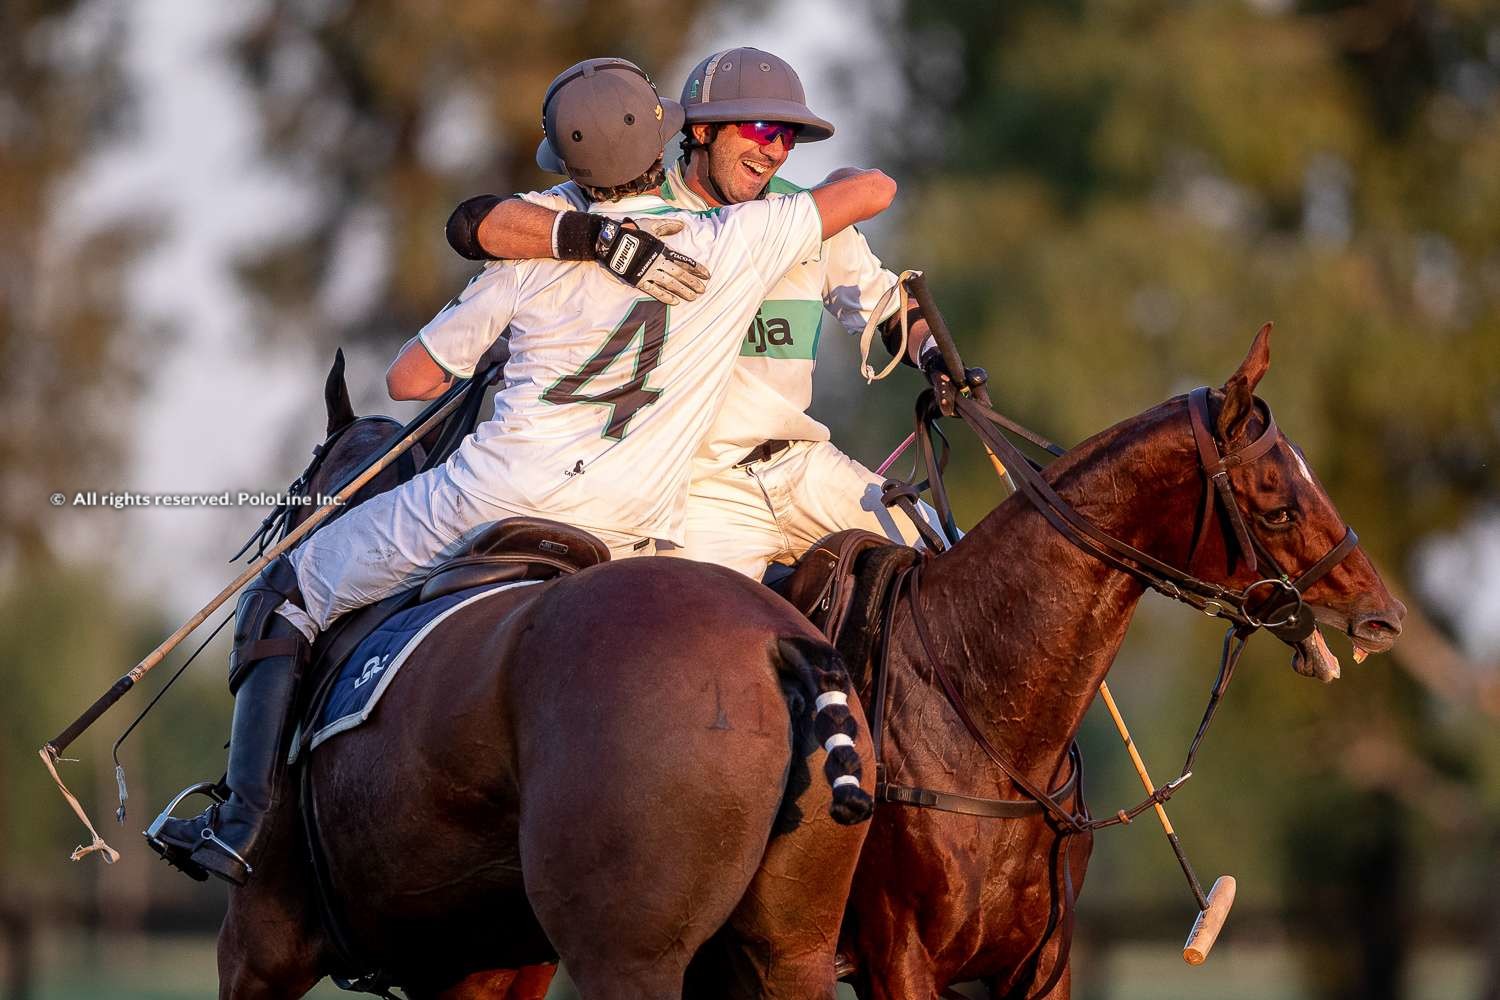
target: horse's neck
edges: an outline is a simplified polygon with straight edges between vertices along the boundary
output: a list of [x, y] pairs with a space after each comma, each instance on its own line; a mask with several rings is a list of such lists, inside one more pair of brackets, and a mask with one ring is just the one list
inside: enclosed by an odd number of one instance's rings
[[[1133, 577], [1113, 569], [1065, 539], [1023, 498], [1013, 497], [990, 514], [952, 550], [930, 560], [921, 576], [920, 607], [932, 642], [985, 733], [1037, 782], [1046, 782], [1058, 766], [1119, 649], [1144, 587]], [[1199, 494], [1196, 463], [1187, 440], [1184, 408], [1168, 403], [1088, 440], [1048, 470], [1048, 478], [1067, 501], [1109, 535], [1179, 566], [1185, 558]]]

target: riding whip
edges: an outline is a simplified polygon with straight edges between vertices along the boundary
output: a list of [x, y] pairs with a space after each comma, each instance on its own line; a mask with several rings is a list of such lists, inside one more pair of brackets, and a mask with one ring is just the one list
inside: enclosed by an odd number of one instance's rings
[[[267, 550], [210, 601], [127, 673], [121, 677], [80, 716], [38, 751], [41, 760], [69, 805], [91, 834], [91, 844], [77, 848], [71, 856], [74, 861], [96, 851], [102, 852], [107, 862], [113, 863], [120, 855], [100, 837], [78, 800], [67, 788], [57, 772], [56, 764], [64, 759], [61, 755], [71, 744], [215, 611], [273, 560], [292, 547], [345, 503], [353, 495], [463, 403], [463, 393], [472, 382], [460, 381], [429, 404], [403, 431], [403, 436], [341, 488], [330, 502], [316, 511], [275, 545]], [[479, 377], [489, 380], [499, 373], [496, 364]]]

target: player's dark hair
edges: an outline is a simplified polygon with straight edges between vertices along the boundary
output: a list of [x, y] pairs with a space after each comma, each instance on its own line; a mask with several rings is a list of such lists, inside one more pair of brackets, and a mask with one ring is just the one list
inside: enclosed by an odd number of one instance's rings
[[694, 135], [694, 123], [685, 123], [681, 133], [680, 147], [684, 161], [688, 160], [693, 152], [698, 149], [707, 149], [723, 128], [727, 127], [728, 123], [697, 123], [707, 126], [707, 142], [699, 142]]
[[658, 157], [654, 164], [644, 173], [635, 179], [620, 185], [602, 188], [591, 186], [575, 180], [583, 191], [593, 200], [599, 202], [607, 202], [650, 191], [660, 186], [665, 178], [665, 170], [662, 158]]

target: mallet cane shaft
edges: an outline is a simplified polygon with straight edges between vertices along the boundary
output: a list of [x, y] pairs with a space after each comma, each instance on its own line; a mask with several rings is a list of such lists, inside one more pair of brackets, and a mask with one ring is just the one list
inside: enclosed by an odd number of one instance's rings
[[[1211, 890], [1206, 895], [1183, 849], [1161, 802], [1154, 803], [1155, 812], [1189, 884], [1200, 912], [1196, 919], [1183, 952], [1184, 960], [1193, 965], [1202, 964], [1215, 942], [1234, 900], [1236, 884], [1233, 876], [1225, 875], [1216, 880]], [[1106, 682], [1101, 681], [1100, 692], [1140, 779], [1148, 794], [1156, 790]]]
[[134, 667], [120, 678], [81, 715], [39, 750], [40, 757], [74, 811], [94, 835], [94, 849], [103, 850], [112, 861], [113, 850], [103, 843], [79, 805], [58, 776], [55, 765], [67, 747], [114, 705], [147, 673], [161, 662], [178, 645], [245, 584], [253, 578], [270, 562], [295, 545], [361, 488], [387, 467], [462, 403], [464, 391], [470, 383], [457, 384], [432, 404], [412, 429], [384, 454], [344, 486], [334, 498], [246, 568], [242, 573]]
[[[194, 630], [274, 559], [294, 546], [375, 477], [463, 403], [463, 394], [472, 382], [461, 382], [433, 401], [406, 427], [413, 427], [405, 436], [344, 486], [335, 497], [257, 559], [231, 583], [133, 667], [68, 727], [36, 751], [57, 789], [92, 836], [92, 844], [74, 850], [74, 861], [99, 851], [111, 865], [121, 854], [100, 837], [83, 806], [57, 773], [57, 763], [64, 751], [117, 702]], [[496, 366], [491, 366], [479, 377], [488, 383], [496, 374]]]

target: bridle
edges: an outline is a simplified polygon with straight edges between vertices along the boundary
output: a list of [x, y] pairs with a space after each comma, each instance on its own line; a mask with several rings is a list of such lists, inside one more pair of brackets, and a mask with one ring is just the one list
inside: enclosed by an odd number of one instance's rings
[[[945, 455], [935, 456], [930, 436], [940, 416], [959, 415], [1009, 470], [1017, 489], [1062, 536], [1085, 552], [1172, 599], [1229, 622], [1216, 682], [1181, 772], [1136, 806], [1099, 821], [1065, 807], [1061, 802], [1076, 786], [1077, 754], [1070, 751], [1074, 774], [1054, 792], [1040, 790], [991, 743], [975, 722], [930, 640], [919, 604], [920, 562], [902, 573], [891, 589], [907, 601], [924, 655], [946, 697], [977, 744], [1028, 797], [1020, 800], [978, 799], [881, 782], [876, 798], [970, 814], [1010, 817], [1044, 812], [1065, 831], [1078, 833], [1128, 822], [1155, 803], [1164, 802], [1189, 775], [1203, 738], [1250, 635], [1262, 628], [1291, 646], [1309, 637], [1316, 624], [1303, 595], [1355, 550], [1358, 536], [1346, 525], [1341, 540], [1293, 579], [1249, 528], [1229, 478], [1230, 471], [1258, 461], [1283, 439], [1264, 400], [1253, 399], [1265, 425], [1259, 435], [1239, 448], [1224, 454], [1209, 427], [1209, 388], [1198, 388], [1187, 395], [1187, 406], [1204, 492], [1187, 567], [1194, 565], [1216, 515], [1227, 521], [1231, 564], [1238, 558], [1251, 570], [1264, 566], [1273, 572], [1237, 590], [1172, 565], [1108, 534], [1079, 512], [1056, 492], [1037, 465], [999, 430], [1005, 428], [1060, 456], [1064, 451], [943, 381], [923, 393], [917, 405], [917, 429], [938, 514], [954, 542], [952, 513], [940, 484]], [[891, 614], [897, 601], [889, 602], [877, 665], [877, 690], [871, 725], [878, 757], [883, 727]], [[908, 501], [912, 487], [885, 491], [897, 501]]]
[[[1358, 547], [1357, 534], [1346, 525], [1341, 540], [1293, 579], [1249, 527], [1228, 474], [1257, 462], [1284, 440], [1265, 401], [1253, 398], [1265, 426], [1253, 440], [1225, 454], [1210, 429], [1209, 388], [1189, 392], [1187, 406], [1204, 492], [1186, 568], [1176, 567], [1106, 533], [1055, 492], [1038, 465], [1013, 444], [1001, 427], [1059, 457], [1064, 450], [998, 413], [943, 378], [917, 400], [916, 434], [927, 471], [926, 484], [886, 483], [885, 503], [902, 506], [920, 528], [926, 523], [916, 515], [914, 497], [920, 487], [928, 484], [948, 545], [959, 540], [941, 477], [949, 447], [936, 422], [943, 416], [960, 416], [1008, 471], [1016, 488], [1063, 537], [1085, 552], [1169, 598], [1229, 622], [1216, 679], [1181, 771], [1135, 806], [1102, 819], [1093, 819], [1082, 797], [1082, 758], [1075, 741], [1068, 750], [1069, 776], [1059, 787], [1046, 791], [1027, 777], [981, 730], [937, 652], [920, 609], [920, 560], [897, 574], [886, 603], [875, 663], [875, 695], [869, 722], [877, 771], [876, 800], [996, 819], [1044, 816], [1061, 837], [1062, 913], [1052, 921], [1030, 960], [1034, 967], [1054, 929], [1064, 929], [1064, 950], [1038, 997], [1052, 991], [1066, 963], [1075, 896], [1068, 837], [1125, 823], [1167, 799], [1191, 776], [1194, 759], [1251, 634], [1263, 628], [1292, 647], [1311, 636], [1315, 617], [1303, 595]], [[926, 662], [946, 699], [975, 743], [1026, 798], [986, 798], [893, 783], [886, 779], [882, 753], [894, 612], [904, 598]], [[1221, 518], [1227, 528], [1229, 572], [1238, 559], [1247, 569], [1267, 574], [1237, 590], [1191, 573], [1214, 520]], [[932, 434], [942, 439], [941, 453], [933, 449]], [[930, 529], [924, 533], [930, 545], [938, 540]]]
[[[403, 483], [443, 463], [475, 428], [488, 388], [503, 375], [503, 364], [496, 363], [465, 382], [457, 384], [431, 403], [416, 419], [403, 426], [397, 419], [383, 415], [368, 415], [357, 417], [331, 432], [322, 443], [314, 447], [309, 464], [287, 488], [284, 495], [289, 499], [273, 509], [241, 548], [229, 561], [234, 562], [255, 545], [257, 558], [295, 527], [298, 512], [308, 509], [306, 505], [294, 503], [290, 498], [306, 496], [313, 480], [336, 445], [351, 429], [362, 424], [381, 424], [397, 428], [390, 438], [379, 447], [378, 455], [386, 452], [454, 394], [464, 395], [463, 401], [439, 426], [435, 438], [427, 441], [429, 448], [418, 442], [397, 457], [395, 466], [398, 483]], [[341, 509], [324, 523], [329, 523], [345, 512]]]
[[[383, 415], [368, 415], [355, 418], [332, 432], [323, 442], [313, 448], [311, 461], [285, 491], [286, 500], [271, 510], [256, 531], [228, 561], [234, 562], [254, 545], [257, 550], [254, 558], [258, 558], [268, 548], [287, 535], [295, 525], [298, 512], [307, 509], [305, 505], [297, 503], [291, 498], [305, 497], [312, 482], [337, 443], [352, 429], [361, 424], [380, 423], [402, 428], [399, 421]], [[415, 475], [418, 470], [417, 460], [410, 450], [399, 455], [396, 461], [398, 481], [403, 482]], [[341, 509], [328, 519], [327, 524], [342, 514]], [[392, 443], [401, 437], [399, 433], [392, 439]]]
[[[997, 427], [1011, 422], [968, 396], [954, 395], [954, 409], [1010, 470], [1018, 489], [1061, 534], [1076, 546], [1164, 595], [1250, 632], [1262, 628], [1291, 645], [1311, 635], [1315, 621], [1302, 596], [1353, 551], [1359, 539], [1347, 525], [1340, 540], [1295, 579], [1288, 574], [1249, 527], [1235, 495], [1228, 473], [1258, 461], [1284, 440], [1265, 401], [1253, 399], [1265, 425], [1258, 437], [1225, 455], [1209, 427], [1208, 387], [1189, 392], [1187, 406], [1203, 484], [1203, 496], [1187, 568], [1177, 568], [1102, 531], [1059, 496], [1039, 470]], [[1253, 572], [1264, 564], [1275, 575], [1267, 575], [1238, 590], [1200, 578], [1191, 572], [1216, 514], [1228, 522], [1231, 569], [1236, 558]]]

